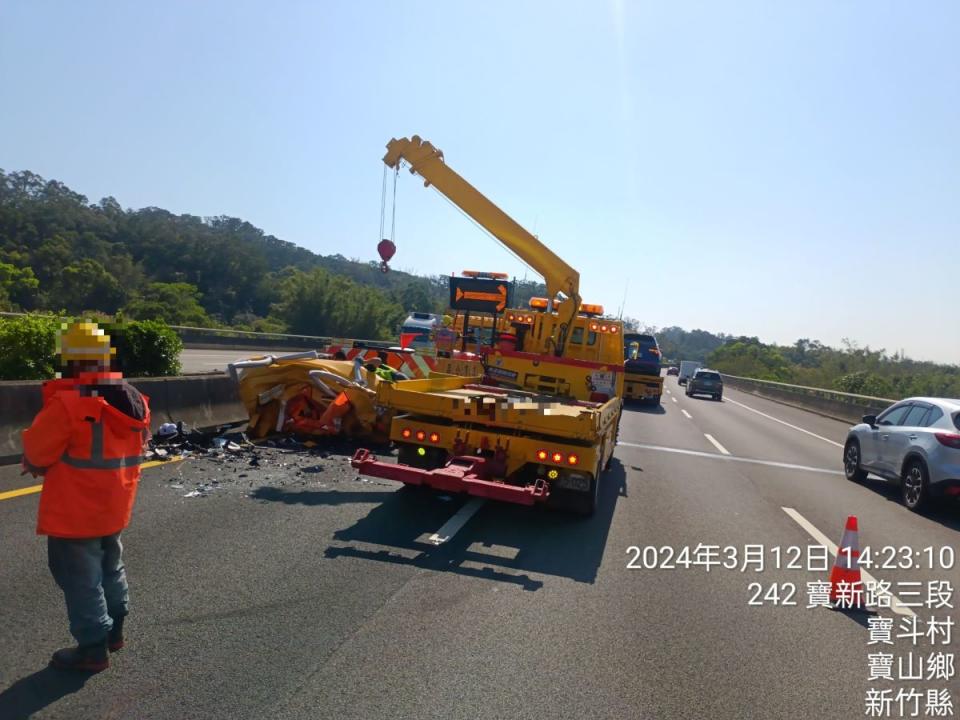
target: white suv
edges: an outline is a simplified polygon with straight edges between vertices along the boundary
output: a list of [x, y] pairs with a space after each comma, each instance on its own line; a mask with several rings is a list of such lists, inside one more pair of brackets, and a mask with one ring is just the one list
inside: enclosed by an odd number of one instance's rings
[[844, 450], [844, 472], [849, 480], [861, 482], [870, 472], [900, 485], [903, 503], [912, 510], [920, 510], [932, 496], [960, 496], [960, 399], [922, 398], [907, 399], [894, 404], [878, 416], [865, 415], [862, 423], [850, 428]]

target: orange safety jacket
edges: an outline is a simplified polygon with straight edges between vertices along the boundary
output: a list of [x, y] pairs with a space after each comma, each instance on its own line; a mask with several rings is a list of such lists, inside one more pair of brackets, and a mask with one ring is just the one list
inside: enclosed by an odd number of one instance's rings
[[149, 437], [150, 416], [147, 396], [143, 396], [146, 412], [143, 420], [138, 420], [113, 407], [102, 397], [81, 395], [77, 385], [120, 376], [104, 374], [85, 374], [76, 381], [54, 381], [44, 388], [44, 406], [29, 428], [23, 432], [24, 464], [27, 469], [44, 475], [38, 517], [37, 534], [64, 538], [85, 538], [102, 537], [119, 532], [128, 525], [136, 494], [144, 443]]

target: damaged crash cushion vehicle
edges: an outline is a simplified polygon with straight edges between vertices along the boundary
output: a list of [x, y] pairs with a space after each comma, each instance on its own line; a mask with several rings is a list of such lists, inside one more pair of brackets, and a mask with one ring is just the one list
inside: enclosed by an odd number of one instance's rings
[[239, 385], [239, 393], [249, 417], [248, 434], [256, 439], [277, 432], [288, 432], [316, 436], [337, 435], [385, 440], [388, 436], [391, 416], [390, 412], [376, 407], [374, 400], [377, 385], [384, 380], [355, 361], [302, 358], [268, 358], [233, 364], [232, 369]]

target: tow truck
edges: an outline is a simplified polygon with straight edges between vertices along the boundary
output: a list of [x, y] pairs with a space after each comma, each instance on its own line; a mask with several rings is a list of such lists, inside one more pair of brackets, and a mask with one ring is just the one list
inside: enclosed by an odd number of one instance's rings
[[435, 373], [421, 379], [379, 384], [376, 403], [395, 412], [388, 435], [398, 449], [397, 463], [380, 461], [367, 449], [358, 449], [351, 464], [363, 475], [525, 505], [543, 504], [585, 515], [595, 512], [602, 475], [611, 462], [621, 417], [624, 377], [621, 321], [603, 318], [603, 307], [582, 303], [577, 272], [447, 165], [440, 150], [415, 136], [389, 141], [383, 163], [396, 170], [402, 162], [542, 276], [546, 282], [547, 298], [533, 298], [528, 309], [499, 307], [490, 344], [479, 352], [481, 373], [470, 377]]
[[661, 375], [660, 352], [656, 346], [643, 348], [643, 339], [652, 340], [650, 336], [637, 333], [625, 333], [624, 339], [625, 392], [624, 397], [625, 404], [632, 400], [657, 406], [661, 403], [664, 380]]

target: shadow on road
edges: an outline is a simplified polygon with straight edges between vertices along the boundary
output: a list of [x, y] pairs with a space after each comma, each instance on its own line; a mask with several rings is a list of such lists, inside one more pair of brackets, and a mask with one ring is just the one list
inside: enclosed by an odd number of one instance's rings
[[[938, 523], [954, 531], [960, 531], [960, 502], [953, 498], [945, 497], [931, 499], [930, 503], [920, 516], [930, 521]], [[908, 513], [912, 512], [902, 505], [900, 486], [881, 479], [876, 479], [872, 476], [862, 483], [861, 486], [872, 491], [889, 501], [900, 505], [903, 512]]]
[[412, 566], [439, 572], [449, 572], [519, 585], [527, 590], [536, 591], [543, 587], [543, 581], [531, 577], [531, 573], [569, 578], [578, 582], [593, 583], [602, 560], [617, 500], [626, 494], [626, 469], [615, 458], [603, 478], [597, 510], [593, 517], [583, 518], [539, 507], [528, 507], [489, 501], [468, 524], [446, 543], [437, 547], [427, 540], [466, 502], [462, 497], [454, 498], [428, 490], [410, 487], [392, 494], [353, 526], [335, 533], [334, 541], [324, 552], [327, 558], [351, 557]]
[[25, 720], [64, 697], [80, 690], [92, 674], [57, 670], [51, 667], [47, 667], [15, 682], [0, 694], [0, 718], [7, 720]]
[[278, 487], [264, 486], [256, 489], [250, 496], [252, 499], [271, 502], [280, 502], [291, 505], [299, 504], [311, 506], [323, 505], [331, 506], [360, 503], [375, 503], [388, 501], [396, 492], [392, 490], [383, 492], [363, 491], [356, 492], [331, 490], [315, 491], [290, 491]]
[[661, 404], [653, 405], [640, 402], [630, 402], [624, 401], [624, 410], [628, 410], [639, 413], [661, 415], [667, 413]]

